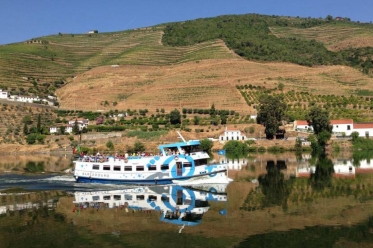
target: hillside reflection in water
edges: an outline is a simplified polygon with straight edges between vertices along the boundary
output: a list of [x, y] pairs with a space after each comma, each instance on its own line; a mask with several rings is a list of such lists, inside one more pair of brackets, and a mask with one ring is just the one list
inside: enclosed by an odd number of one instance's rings
[[[301, 159], [283, 155], [258, 155], [232, 161], [232, 166], [229, 175], [234, 181], [225, 188], [216, 186], [194, 187], [168, 186], [123, 188], [115, 186], [84, 185], [84, 190], [79, 184], [64, 182], [64, 191], [53, 190], [53, 176], [44, 182], [30, 181], [30, 185], [47, 182], [39, 187], [46, 190], [31, 193], [17, 194], [9, 192], [0, 194], [0, 238], [4, 247], [25, 247], [21, 245], [27, 243], [32, 247], [47, 247], [48, 245], [56, 247], [90, 247], [94, 246], [107, 247], [162, 247], [166, 246], [189, 247], [330, 247], [370, 247], [373, 243], [373, 200], [372, 177], [369, 160], [360, 160], [358, 164], [351, 159], [341, 158], [332, 159], [321, 157], [316, 159], [306, 156]], [[11, 179], [24, 182], [27, 175]], [[22, 187], [29, 188], [24, 183]]]

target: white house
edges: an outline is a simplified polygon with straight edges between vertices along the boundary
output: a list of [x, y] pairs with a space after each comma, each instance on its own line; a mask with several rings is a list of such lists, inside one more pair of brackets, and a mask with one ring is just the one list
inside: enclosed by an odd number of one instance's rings
[[243, 140], [241, 141], [247, 140], [247, 137], [245, 135], [241, 134], [241, 130], [229, 129], [226, 127], [224, 134], [220, 135], [219, 137], [219, 141], [222, 142], [228, 141], [231, 140], [238, 140], [236, 141]]
[[[354, 132], [358, 132], [360, 137], [371, 136], [373, 136], [373, 123], [354, 123], [352, 119], [342, 119], [340, 120], [331, 120], [330, 122], [333, 127], [332, 132], [333, 130], [333, 134], [340, 136], [344, 135], [349, 136]], [[294, 123], [295, 130], [300, 131], [311, 131], [313, 130], [312, 126], [308, 125], [307, 121], [303, 120], [296, 120]]]
[[33, 103], [35, 101], [40, 101], [39, 97], [37, 96], [24, 96], [18, 95], [20, 96], [13, 95], [9, 97], [12, 99], [10, 100], [15, 101], [24, 102]]
[[53, 126], [55, 127], [50, 127], [49, 133], [52, 134], [60, 133], [59, 132], [60, 128], [58, 127]]
[[[50, 134], [59, 134], [60, 132], [60, 127], [54, 126], [52, 127], [50, 127]], [[66, 127], [65, 125], [65, 133], [70, 133], [68, 134], [72, 133], [72, 127], [71, 125], [67, 125]]]
[[87, 128], [89, 124], [89, 120], [87, 119], [73, 119], [75, 120], [70, 120], [69, 123], [70, 127], [71, 125], [71, 130], [72, 128], [75, 124], [76, 121], [78, 125], [80, 132], [83, 128]]
[[69, 133], [73, 133], [72, 132], [73, 127], [71, 125], [67, 125], [65, 129], [65, 132]]
[[0, 99], [6, 99], [10, 96], [9, 95], [7, 91], [2, 91], [4, 90], [0, 89]]
[[373, 123], [356, 123], [354, 124], [353, 125], [353, 132], [355, 132], [359, 133], [359, 137], [364, 137], [369, 136], [369, 137], [373, 136]]

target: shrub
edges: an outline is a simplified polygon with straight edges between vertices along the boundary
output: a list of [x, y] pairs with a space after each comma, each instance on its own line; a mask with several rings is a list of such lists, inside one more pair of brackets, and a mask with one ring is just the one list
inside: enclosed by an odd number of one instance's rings
[[114, 150], [114, 145], [112, 141], [110, 139], [108, 142], [107, 140], [106, 147], [110, 150]]

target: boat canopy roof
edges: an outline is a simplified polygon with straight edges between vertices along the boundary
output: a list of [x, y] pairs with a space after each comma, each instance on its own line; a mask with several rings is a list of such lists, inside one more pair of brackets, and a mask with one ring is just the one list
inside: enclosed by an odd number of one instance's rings
[[192, 140], [185, 142], [181, 142], [173, 143], [169, 144], [159, 145], [159, 149], [162, 150], [171, 148], [175, 148], [175, 147], [179, 148], [187, 146], [196, 146], [200, 145], [200, 144], [199, 140]]

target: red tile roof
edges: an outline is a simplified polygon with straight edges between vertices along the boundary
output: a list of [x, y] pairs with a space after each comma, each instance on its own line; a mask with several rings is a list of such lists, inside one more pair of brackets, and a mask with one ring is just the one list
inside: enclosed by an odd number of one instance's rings
[[353, 120], [351, 119], [342, 119], [338, 120], [330, 120], [330, 122], [332, 125], [337, 124], [353, 124]]
[[296, 124], [299, 125], [308, 125], [308, 122], [304, 120], [296, 120]]
[[373, 128], [373, 123], [356, 123], [353, 125], [353, 129], [362, 129]]
[[[353, 120], [351, 119], [342, 119], [338, 120], [330, 120], [330, 122], [332, 125], [341, 124], [353, 124]], [[304, 120], [296, 120], [297, 125], [308, 125], [308, 122]]]

